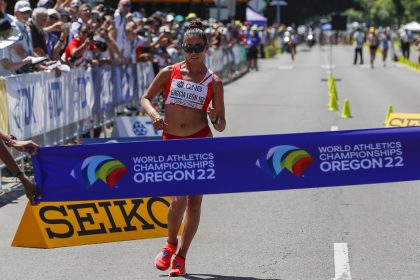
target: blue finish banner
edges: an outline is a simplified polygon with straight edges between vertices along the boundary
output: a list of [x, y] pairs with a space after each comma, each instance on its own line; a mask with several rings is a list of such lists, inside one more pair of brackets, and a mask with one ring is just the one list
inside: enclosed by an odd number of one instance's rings
[[228, 193], [325, 187], [416, 180], [420, 180], [420, 127], [378, 129], [273, 135], [162, 141], [132, 142], [109, 144], [99, 144], [59, 147], [42, 147], [33, 159], [36, 183], [40, 189], [43, 201], [95, 200], [180, 195]]

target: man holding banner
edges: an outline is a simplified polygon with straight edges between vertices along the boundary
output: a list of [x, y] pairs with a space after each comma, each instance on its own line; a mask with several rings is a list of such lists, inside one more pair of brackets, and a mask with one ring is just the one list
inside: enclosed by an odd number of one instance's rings
[[[207, 38], [202, 28], [202, 23], [198, 21], [192, 21], [184, 36], [183, 43], [183, 48], [186, 54], [185, 61], [165, 68], [158, 74], [141, 100], [141, 104], [151, 119], [154, 126], [157, 130], [163, 130], [163, 140], [213, 137], [207, 119], [207, 114], [216, 131], [223, 131], [226, 126], [222, 80], [203, 64], [208, 46]], [[168, 211], [168, 238], [165, 246], [155, 260], [156, 267], [161, 270], [167, 270], [171, 264], [172, 256], [176, 253], [169, 276], [186, 275], [185, 260], [188, 250], [199, 224], [202, 199], [202, 195], [189, 195], [187, 196], [174, 196]], [[165, 115], [163, 119], [153, 106], [152, 99], [164, 90], [165, 94]], [[184, 227], [179, 243], [177, 237], [183, 218], [185, 213]]]
[[20, 141], [16, 140], [13, 136], [5, 134], [4, 132], [0, 130], [0, 158], [5, 164], [13, 175], [20, 180], [25, 189], [26, 194], [31, 204], [34, 205], [37, 197], [36, 185], [32, 183], [26, 175], [22, 172], [17, 164], [8, 150], [6, 146], [11, 147], [18, 151], [23, 152], [27, 152], [31, 154], [35, 154], [38, 147], [38, 145], [31, 140], [27, 141]]

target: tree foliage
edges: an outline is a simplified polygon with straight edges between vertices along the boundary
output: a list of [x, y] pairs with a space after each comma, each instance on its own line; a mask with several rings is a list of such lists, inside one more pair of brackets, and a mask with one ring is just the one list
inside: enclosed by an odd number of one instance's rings
[[403, 23], [415, 20], [416, 21], [420, 21], [420, 0], [355, 0], [359, 5], [360, 9], [354, 9], [352, 8], [345, 11], [351, 21], [362, 21], [374, 25], [399, 25]]

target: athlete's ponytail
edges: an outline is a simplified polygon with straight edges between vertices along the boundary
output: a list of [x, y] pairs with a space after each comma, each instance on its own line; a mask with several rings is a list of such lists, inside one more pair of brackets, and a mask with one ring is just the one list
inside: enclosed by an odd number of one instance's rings
[[203, 26], [202, 22], [198, 20], [193, 20], [189, 25], [184, 35], [183, 42], [184, 42], [188, 39], [194, 37], [198, 37], [202, 39], [207, 46], [208, 42], [207, 37], [203, 30]]

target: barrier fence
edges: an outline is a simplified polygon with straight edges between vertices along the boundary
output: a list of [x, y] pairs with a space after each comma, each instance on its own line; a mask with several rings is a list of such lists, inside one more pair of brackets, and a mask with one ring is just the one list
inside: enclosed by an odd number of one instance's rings
[[[0, 79], [0, 128], [4, 131], [14, 135], [19, 139], [32, 139], [41, 146], [54, 146], [63, 144], [72, 139], [77, 139], [79, 135], [89, 133], [93, 134], [93, 129], [112, 123], [116, 114], [116, 108], [121, 105], [128, 104], [138, 104], [138, 101], [150, 84], [155, 76], [151, 62], [122, 66], [104, 66], [92, 68], [82, 68], [73, 69], [68, 73], [62, 73], [61, 77], [56, 77], [50, 72], [41, 72], [12, 76]], [[206, 59], [206, 65], [210, 68], [225, 81], [229, 81], [246, 71], [246, 55], [244, 45], [235, 45], [231, 47], [225, 46], [218, 49], [209, 49]], [[14, 154], [16, 160], [20, 155]]]

